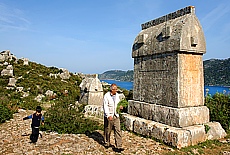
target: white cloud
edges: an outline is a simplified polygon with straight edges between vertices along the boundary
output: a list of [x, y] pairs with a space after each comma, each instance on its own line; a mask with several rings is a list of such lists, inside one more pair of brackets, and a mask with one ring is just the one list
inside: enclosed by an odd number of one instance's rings
[[226, 14], [230, 12], [230, 5], [222, 4], [219, 5], [211, 11], [203, 18], [201, 19], [201, 23], [203, 23], [203, 27], [205, 27], [205, 30], [208, 31], [211, 27], [215, 25], [215, 23], [219, 22], [222, 17], [226, 15]]
[[2, 3], [0, 3], [0, 12], [1, 16], [0, 17], [0, 30], [14, 29], [19, 30], [27, 30], [30, 24], [30, 23], [24, 16], [24, 14], [22, 10], [15, 8], [13, 8]]

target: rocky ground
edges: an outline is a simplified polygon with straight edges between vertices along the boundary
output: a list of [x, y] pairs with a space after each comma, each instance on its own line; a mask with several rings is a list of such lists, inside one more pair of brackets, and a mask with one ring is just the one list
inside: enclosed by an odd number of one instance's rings
[[111, 142], [113, 146], [107, 149], [102, 145], [103, 139], [103, 131], [96, 131], [92, 133], [80, 134], [64, 134], [41, 132], [42, 138], [40, 136], [37, 143], [35, 144], [30, 143], [29, 136], [31, 132], [30, 123], [31, 125], [31, 120], [27, 120], [23, 121], [22, 118], [29, 115], [35, 111], [30, 111], [20, 110], [19, 113], [14, 114], [14, 118], [7, 122], [0, 125], [0, 155], [65, 155], [85, 155], [83, 154], [92, 155], [113, 155], [117, 154], [134, 155], [161, 155], [166, 153], [171, 155], [178, 154], [198, 154], [196, 155], [205, 154], [211, 155], [213, 154], [230, 155], [230, 139], [222, 140], [224, 145], [220, 145], [211, 144], [214, 145], [210, 148], [205, 146], [200, 150], [196, 148], [191, 151], [187, 152], [182, 152], [155, 141], [151, 139], [142, 137], [126, 131], [122, 131], [123, 139], [123, 146], [125, 150], [120, 153], [114, 150], [114, 138], [112, 134], [111, 138]]
[[[14, 118], [7, 122], [0, 125], [0, 154], [15, 155], [23, 155], [21, 154], [30, 155], [66, 155], [85, 154], [100, 155], [109, 154], [113, 155], [118, 154], [136, 154], [140, 155], [153, 154], [155, 155], [170, 151], [174, 151], [173, 149], [151, 139], [141, 137], [129, 132], [125, 131], [122, 133], [123, 137], [123, 147], [126, 149], [120, 153], [115, 151], [112, 146], [107, 149], [102, 145], [103, 137], [103, 131], [96, 131], [92, 133], [84, 134], [62, 134], [54, 133], [40, 132], [42, 135], [42, 139], [41, 136], [36, 144], [30, 143], [29, 136], [31, 132], [30, 123], [31, 125], [31, 120], [27, 120], [23, 121], [22, 118], [28, 115], [33, 113], [33, 111], [20, 110], [19, 113], [14, 114]], [[112, 145], [114, 145], [114, 140], [112, 134], [111, 139]]]

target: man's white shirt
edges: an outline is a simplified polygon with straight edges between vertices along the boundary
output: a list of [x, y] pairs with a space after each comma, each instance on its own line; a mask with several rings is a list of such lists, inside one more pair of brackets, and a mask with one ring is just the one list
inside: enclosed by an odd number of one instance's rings
[[117, 105], [120, 101], [119, 95], [117, 92], [115, 95], [115, 102], [114, 102], [111, 92], [107, 92], [104, 96], [103, 106], [104, 110], [104, 116], [108, 118], [110, 116], [114, 117], [112, 116], [116, 115], [114, 116], [119, 117], [119, 113], [118, 115], [116, 111]]

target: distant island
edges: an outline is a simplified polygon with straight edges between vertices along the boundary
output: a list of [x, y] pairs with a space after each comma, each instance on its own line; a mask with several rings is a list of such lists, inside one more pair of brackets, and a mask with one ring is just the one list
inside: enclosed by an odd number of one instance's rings
[[125, 81], [133, 81], [133, 70], [124, 71], [120, 70], [110, 70], [98, 75], [98, 78], [101, 80], [107, 80], [112, 79], [110, 80]]
[[[203, 61], [204, 71], [204, 85], [209, 86], [230, 86], [230, 58], [226, 59], [211, 59]], [[111, 79], [121, 81], [133, 81], [133, 70], [124, 71], [120, 70], [110, 70], [98, 75], [98, 76], [100, 80]]]

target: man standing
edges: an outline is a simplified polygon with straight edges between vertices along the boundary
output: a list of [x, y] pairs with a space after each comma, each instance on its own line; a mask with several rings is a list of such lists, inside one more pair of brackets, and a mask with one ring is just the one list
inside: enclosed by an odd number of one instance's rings
[[[104, 107], [104, 134], [105, 146], [108, 147], [110, 146], [110, 137], [112, 129], [114, 129], [115, 141], [115, 143], [117, 151], [121, 151], [125, 150], [122, 147], [122, 140], [120, 126], [120, 121], [119, 114], [116, 112], [117, 106], [120, 101], [119, 96], [117, 92], [117, 85], [115, 84], [111, 84], [110, 88], [110, 92], [107, 92], [104, 96], [103, 109]], [[121, 106], [118, 108], [122, 109], [123, 107]]]

